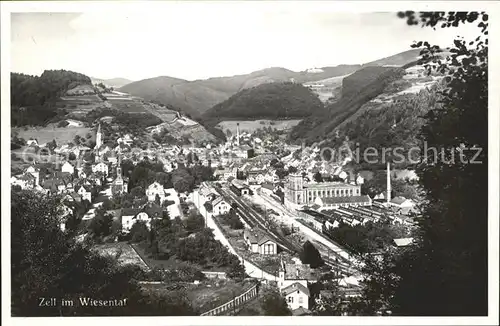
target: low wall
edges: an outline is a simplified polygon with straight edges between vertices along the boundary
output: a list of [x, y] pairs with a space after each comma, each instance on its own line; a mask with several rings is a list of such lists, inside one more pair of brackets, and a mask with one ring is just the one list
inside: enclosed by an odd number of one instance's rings
[[224, 314], [231, 310], [235, 310], [236, 308], [257, 296], [258, 292], [257, 287], [259, 285], [254, 285], [253, 287], [244, 293], [237, 297], [223, 304], [204, 313], [200, 316], [216, 316]]

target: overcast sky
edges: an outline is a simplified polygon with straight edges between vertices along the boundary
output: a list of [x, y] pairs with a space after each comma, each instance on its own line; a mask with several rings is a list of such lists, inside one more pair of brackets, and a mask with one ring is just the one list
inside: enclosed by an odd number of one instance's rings
[[263, 6], [220, 4], [171, 3], [162, 10], [123, 10], [111, 12], [59, 13], [13, 13], [11, 17], [11, 71], [39, 75], [46, 69], [64, 69], [76, 71], [93, 77], [104, 78], [122, 77], [135, 80], [160, 76], [171, 76], [190, 80], [247, 73], [260, 69], [277, 66], [299, 71], [309, 68], [345, 64], [361, 64], [408, 50], [413, 41], [424, 40], [444, 46], [449, 44], [458, 33], [469, 38], [477, 34], [475, 27], [469, 26], [459, 29], [441, 29], [434, 31], [430, 28], [410, 27], [394, 13], [343, 13], [314, 10], [274, 8]]

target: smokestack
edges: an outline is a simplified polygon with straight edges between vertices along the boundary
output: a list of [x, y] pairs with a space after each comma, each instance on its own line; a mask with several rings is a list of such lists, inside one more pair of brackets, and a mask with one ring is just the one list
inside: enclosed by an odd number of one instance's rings
[[237, 144], [239, 147], [240, 143], [240, 139], [239, 128], [239, 123], [237, 123]]
[[388, 205], [391, 199], [391, 185], [390, 168], [390, 164], [391, 163], [387, 162], [387, 203]]

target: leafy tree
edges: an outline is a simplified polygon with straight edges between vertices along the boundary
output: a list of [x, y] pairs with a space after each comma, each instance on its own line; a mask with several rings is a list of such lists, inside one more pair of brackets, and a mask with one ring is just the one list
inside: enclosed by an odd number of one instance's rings
[[242, 229], [244, 228], [244, 224], [241, 221], [236, 214], [236, 211], [233, 209], [231, 209], [229, 213], [226, 214], [221, 216], [222, 222], [228, 225], [233, 229]]
[[303, 264], [310, 264], [311, 269], [312, 268], [316, 268], [321, 266], [325, 264], [319, 252], [310, 241], [306, 241], [303, 246], [302, 250], [299, 255], [301, 260]]
[[147, 225], [143, 222], [141, 221], [137, 221], [137, 222], [133, 224], [130, 230], [129, 234], [132, 242], [141, 242], [147, 240], [149, 236], [150, 232], [148, 229]]
[[113, 221], [113, 217], [111, 214], [107, 214], [102, 210], [97, 210], [95, 217], [91, 221], [88, 228], [90, 233], [97, 237], [103, 237], [107, 236], [111, 234], [111, 229]]
[[[11, 209], [12, 213], [11, 236], [11, 296], [11, 312], [13, 316], [80, 316], [161, 315], [191, 315], [195, 314], [184, 294], [175, 292], [165, 295], [143, 293], [137, 281], [137, 270], [129, 267], [120, 267], [114, 258], [100, 255], [89, 247], [75, 242], [74, 237], [61, 231], [59, 213], [59, 198], [30, 191], [24, 191], [20, 193], [12, 193]], [[79, 304], [63, 307], [60, 303], [60, 298], [77, 301], [85, 296], [99, 300], [120, 299], [127, 298], [127, 305], [123, 307], [83, 307]], [[58, 304], [54, 307], [39, 306], [41, 297], [46, 298], [58, 298]]]
[[141, 197], [145, 196], [145, 192], [144, 189], [140, 186], [136, 186], [130, 191], [130, 195], [132, 195], [134, 197]]
[[64, 120], [60, 121], [57, 125], [58, 128], [63, 128], [69, 125], [69, 122], [67, 120]]
[[172, 172], [172, 180], [173, 186], [176, 191], [180, 193], [190, 191], [194, 185], [194, 180], [193, 176], [190, 175], [187, 170], [183, 169], [178, 169]]
[[52, 141], [47, 144], [47, 146], [52, 153], [54, 149], [57, 148], [57, 144], [54, 138]]
[[283, 179], [284, 178], [288, 175], [288, 171], [283, 168], [277, 168], [276, 171], [276, 175], [277, 175], [279, 179]]
[[[461, 153], [460, 147], [483, 149], [476, 159], [483, 164], [471, 164], [465, 160], [457, 159], [451, 164], [439, 159], [435, 165], [425, 161], [417, 167], [418, 180], [426, 194], [426, 204], [422, 206], [422, 218], [418, 220], [419, 231], [414, 252], [408, 254], [402, 261], [407, 263], [400, 273], [401, 280], [394, 299], [394, 310], [397, 314], [412, 315], [486, 315], [488, 311], [488, 267], [487, 263], [488, 249], [488, 163], [488, 14], [481, 12], [425, 12], [419, 13], [400, 13], [400, 17], [406, 17], [409, 25], [420, 24], [424, 26], [447, 28], [469, 23], [477, 24], [479, 37], [467, 44], [463, 39], [455, 40], [448, 59], [442, 59], [437, 55], [443, 50], [426, 42], [418, 42], [415, 46], [425, 46], [421, 52], [425, 63], [433, 63], [441, 73], [446, 74], [447, 89], [442, 92], [442, 109], [429, 111], [426, 117], [426, 123], [422, 130], [422, 137], [431, 146], [455, 152], [457, 158], [464, 154], [471, 160], [472, 153]], [[429, 72], [432, 67], [428, 65]]]
[[204, 227], [205, 226], [205, 222], [204, 218], [200, 215], [196, 213], [192, 212], [185, 221], [186, 226], [186, 230], [190, 233], [193, 233], [201, 231]]
[[292, 314], [286, 302], [284, 297], [277, 291], [267, 292], [261, 304], [261, 307], [264, 312], [264, 315], [269, 316], [289, 316]]
[[72, 233], [77, 232], [81, 222], [81, 218], [79, 217], [75, 214], [69, 214], [66, 219], [65, 224], [65, 230], [70, 233]]
[[[431, 147], [448, 151], [445, 159], [423, 161], [416, 167], [420, 185], [424, 191], [426, 201], [421, 206], [422, 216], [417, 219], [418, 227], [414, 246], [399, 254], [387, 253], [381, 259], [374, 261], [367, 260], [365, 267], [368, 275], [363, 301], [368, 303], [368, 310], [361, 309], [361, 314], [372, 314], [377, 310], [383, 312], [390, 309], [394, 315], [429, 316], [470, 315], [475, 316], [488, 315], [488, 300], [487, 241], [488, 227], [487, 211], [488, 171], [487, 158], [488, 140], [487, 136], [488, 124], [488, 14], [475, 12], [426, 12], [416, 13], [410, 11], [397, 14], [411, 25], [447, 28], [469, 23], [477, 24], [479, 37], [467, 44], [462, 38], [456, 39], [446, 58], [441, 55], [444, 51], [439, 46], [419, 41], [413, 47], [421, 47], [422, 63], [430, 73], [436, 70], [445, 75], [445, 88], [440, 93], [441, 107], [430, 109], [425, 116], [425, 122], [419, 137]], [[463, 148], [482, 148], [477, 159], [483, 164], [470, 164], [472, 154], [464, 152]], [[456, 159], [449, 160], [452, 153]]]
[[318, 170], [314, 175], [313, 177], [316, 182], [323, 182], [323, 178], [320, 172]]

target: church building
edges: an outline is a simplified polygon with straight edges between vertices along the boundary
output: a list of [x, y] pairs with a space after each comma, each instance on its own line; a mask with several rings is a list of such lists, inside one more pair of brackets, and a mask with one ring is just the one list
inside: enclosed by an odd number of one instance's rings
[[303, 175], [295, 173], [289, 175], [288, 181], [285, 185], [285, 205], [294, 209], [300, 209], [304, 206], [312, 206], [318, 203], [317, 198], [322, 199], [319, 202], [325, 202], [329, 198], [335, 198], [336, 203], [340, 206], [356, 206], [361, 205], [365, 206], [369, 202], [365, 196], [361, 195], [361, 186], [340, 182], [330, 182], [310, 183], [304, 182]]

